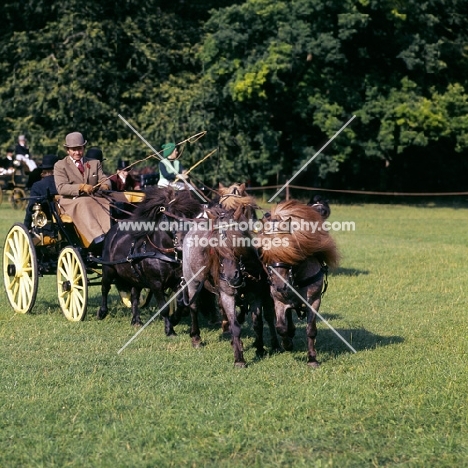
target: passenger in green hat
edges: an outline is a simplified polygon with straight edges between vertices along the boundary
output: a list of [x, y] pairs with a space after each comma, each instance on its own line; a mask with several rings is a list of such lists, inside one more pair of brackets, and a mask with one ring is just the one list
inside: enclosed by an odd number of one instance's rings
[[178, 159], [178, 150], [176, 144], [172, 142], [170, 142], [163, 145], [162, 146], [163, 159], [159, 162], [159, 177], [158, 186], [163, 187], [172, 186], [178, 189], [185, 189], [186, 185], [184, 182], [187, 178], [186, 172]]
[[[172, 155], [172, 154], [176, 148], [176, 147], [175, 143], [170, 142], [163, 145], [162, 144], [163, 153], [163, 157], [166, 158], [167, 158]], [[177, 156], [178, 152], [178, 150], [176, 154], [175, 158]]]

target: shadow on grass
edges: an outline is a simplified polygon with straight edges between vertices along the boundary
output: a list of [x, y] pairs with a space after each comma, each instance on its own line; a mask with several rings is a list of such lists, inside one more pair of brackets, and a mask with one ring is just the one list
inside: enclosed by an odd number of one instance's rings
[[350, 268], [343, 268], [339, 267], [330, 271], [330, 276], [353, 276], [368, 275], [370, 272], [367, 270], [362, 270]]
[[[404, 338], [396, 335], [386, 336], [375, 334], [363, 328], [334, 328], [357, 352], [361, 351], [374, 349], [385, 346], [389, 346], [403, 342]], [[343, 354], [352, 354], [352, 350], [330, 329], [318, 329], [316, 345], [318, 360], [324, 362]], [[294, 351], [304, 353], [303, 357], [296, 355], [295, 359], [300, 361], [305, 360], [307, 352], [307, 339], [305, 327], [298, 327], [296, 331], [296, 335], [294, 339]]]
[[[364, 328], [334, 328], [357, 352], [361, 351], [374, 349], [385, 346], [389, 346], [403, 342], [404, 338], [400, 336], [384, 336], [372, 333]], [[353, 354], [352, 350], [330, 329], [319, 329], [316, 342], [317, 353], [319, 362], [325, 362], [331, 360], [340, 355], [347, 354]], [[306, 326], [298, 323], [294, 340], [294, 349], [291, 355], [294, 360], [306, 363], [307, 353], [307, 345]], [[269, 345], [271, 341], [269, 332], [266, 328], [264, 331], [264, 340], [267, 351], [264, 357], [273, 355]], [[243, 329], [243, 336], [250, 336]], [[256, 361], [261, 360], [263, 357], [257, 356]]]
[[[337, 328], [336, 331], [357, 351], [372, 349], [383, 346], [387, 346], [403, 342], [404, 338], [400, 336], [384, 336], [372, 333], [364, 328]], [[349, 352], [352, 352], [343, 341], [330, 329], [320, 329], [317, 338], [317, 348], [318, 352], [327, 352], [336, 355]], [[304, 344], [303, 348], [306, 350], [306, 332], [304, 328], [302, 331], [303, 335], [301, 340]]]

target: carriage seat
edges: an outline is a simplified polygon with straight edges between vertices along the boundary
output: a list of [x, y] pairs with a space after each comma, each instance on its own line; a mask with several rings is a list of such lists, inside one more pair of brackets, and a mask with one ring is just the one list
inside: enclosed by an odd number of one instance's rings
[[55, 195], [54, 197], [54, 201], [56, 209], [56, 211], [59, 215], [62, 222], [67, 223], [73, 223], [73, 221], [71, 217], [63, 211], [59, 203], [60, 196], [59, 195]]
[[123, 193], [127, 202], [130, 203], [138, 203], [143, 201], [145, 197], [145, 193], [140, 191], [125, 191]]
[[70, 224], [73, 225], [73, 228], [76, 234], [81, 242], [83, 247], [88, 248], [90, 244], [90, 243], [78, 230], [74, 225], [72, 217], [64, 212], [61, 207], [59, 203], [60, 195], [55, 195], [54, 200], [56, 211], [59, 215], [62, 222], [66, 224]]

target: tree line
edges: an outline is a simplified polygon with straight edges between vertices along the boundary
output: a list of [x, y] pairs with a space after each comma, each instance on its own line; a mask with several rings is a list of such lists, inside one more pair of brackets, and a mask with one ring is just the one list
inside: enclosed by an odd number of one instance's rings
[[190, 175], [210, 186], [220, 182], [244, 181], [254, 185], [282, 184], [304, 165], [354, 114], [356, 118], [294, 182], [299, 185], [371, 190], [436, 191], [465, 190], [468, 165], [467, 30], [466, 2], [457, 0], [249, 0], [245, 1], [203, 0], [194, 3], [182, 0], [61, 0], [31, 0], [23, 2], [5, 2], [1, 8], [3, 24], [0, 40], [0, 142], [4, 150], [20, 134], [27, 134], [33, 154], [64, 153], [62, 145], [67, 132], [80, 130], [91, 144], [102, 148], [110, 171], [119, 157], [136, 162], [152, 152], [117, 116], [122, 115], [158, 150], [165, 141], [179, 142], [204, 130], [207, 135], [183, 145], [183, 163], [188, 168], [214, 149], [218, 150]]

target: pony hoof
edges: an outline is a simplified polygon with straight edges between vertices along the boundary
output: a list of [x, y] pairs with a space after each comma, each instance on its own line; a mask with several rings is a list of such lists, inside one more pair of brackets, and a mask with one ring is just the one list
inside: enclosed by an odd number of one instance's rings
[[260, 357], [261, 357], [265, 356], [266, 352], [267, 351], [263, 348], [258, 348], [256, 351], [256, 355]]
[[96, 316], [97, 320], [101, 320], [105, 319], [108, 314], [108, 312], [106, 311], [102, 311], [100, 310], [98, 311]]
[[282, 344], [285, 351], [293, 351], [294, 347], [292, 340], [287, 340], [289, 341], [283, 341], [283, 343]]
[[192, 339], [192, 344], [193, 348], [199, 349], [202, 345], [201, 339]]
[[246, 365], [245, 361], [237, 361], [239, 362], [235, 362], [234, 366], [237, 368], [245, 368], [246, 366]]
[[313, 368], [318, 368], [320, 367], [320, 363], [319, 362], [314, 360], [315, 361], [310, 361], [306, 364], [310, 367]]
[[144, 324], [140, 321], [134, 321], [136, 322], [132, 322], [131, 325], [135, 327], [140, 327]]

